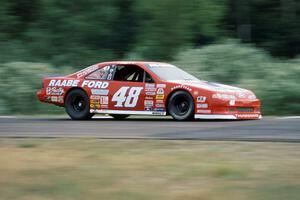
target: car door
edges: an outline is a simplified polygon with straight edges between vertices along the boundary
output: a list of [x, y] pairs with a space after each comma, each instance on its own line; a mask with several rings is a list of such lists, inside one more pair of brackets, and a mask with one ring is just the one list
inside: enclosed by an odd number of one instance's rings
[[145, 87], [144, 78], [145, 74], [144, 70], [140, 67], [136, 65], [112, 65], [110, 71], [110, 72], [107, 78], [110, 84], [109, 89], [109, 110], [113, 110], [117, 114], [143, 114], [144, 109], [145, 91]]

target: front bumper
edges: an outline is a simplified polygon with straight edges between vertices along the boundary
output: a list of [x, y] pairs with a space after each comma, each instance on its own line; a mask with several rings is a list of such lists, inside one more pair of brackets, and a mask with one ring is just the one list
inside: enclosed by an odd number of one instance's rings
[[218, 119], [235, 120], [242, 120], [261, 119], [262, 117], [262, 115], [260, 114], [254, 114], [248, 113], [250, 114], [244, 113], [242, 114], [195, 114], [194, 117], [196, 119]]
[[208, 107], [200, 109], [198, 108], [199, 104], [196, 105], [198, 109], [195, 109], [195, 114], [194, 118], [197, 119], [220, 119], [237, 120], [241, 120], [245, 119], [246, 120], [257, 119], [261, 119], [262, 117], [260, 109], [261, 105], [261, 103], [259, 99], [251, 100], [240, 99], [234, 100], [227, 100], [213, 99], [208, 103]]

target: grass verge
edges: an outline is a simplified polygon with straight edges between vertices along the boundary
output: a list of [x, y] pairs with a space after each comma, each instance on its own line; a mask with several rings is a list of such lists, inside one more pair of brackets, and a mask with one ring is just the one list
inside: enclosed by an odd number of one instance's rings
[[0, 139], [0, 199], [32, 200], [39, 199], [147, 199], [206, 199], [210, 200], [221, 199], [241, 200], [246, 199], [300, 199], [300, 144], [276, 143], [228, 142], [180, 141], [130, 140], [71, 139]]

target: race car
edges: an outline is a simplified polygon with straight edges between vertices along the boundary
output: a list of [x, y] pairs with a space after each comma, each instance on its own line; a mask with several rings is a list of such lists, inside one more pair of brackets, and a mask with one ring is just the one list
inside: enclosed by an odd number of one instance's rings
[[42, 80], [43, 86], [41, 90], [37, 92], [37, 96], [40, 101], [60, 106], [64, 106], [66, 111], [71, 118], [75, 120], [86, 120], [91, 118], [96, 114], [108, 114], [117, 119], [123, 119], [131, 115], [157, 115], [159, 116], [170, 115], [176, 120], [207, 119], [261, 119], [260, 107], [261, 103], [254, 93], [248, 90], [222, 84], [209, 82], [201, 80], [173, 65], [167, 63], [155, 62], [117, 61], [115, 62], [107, 62], [95, 64], [77, 72], [66, 76], [58, 77], [47, 77]]

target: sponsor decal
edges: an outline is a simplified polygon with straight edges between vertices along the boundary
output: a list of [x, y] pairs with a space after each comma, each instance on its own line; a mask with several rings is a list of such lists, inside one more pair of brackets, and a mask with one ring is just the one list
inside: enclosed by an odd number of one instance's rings
[[101, 105], [101, 109], [106, 108], [107, 110], [108, 106], [109, 105], [105, 105], [101, 104], [100, 107]]
[[153, 109], [153, 110], [152, 114], [155, 115], [165, 115], [165, 110], [162, 108], [157, 108]]
[[109, 85], [109, 83], [107, 82], [98, 81], [90, 80], [84, 80], [81, 85], [81, 87], [83, 87], [87, 86], [89, 88], [96, 88], [101, 89], [99, 88], [103, 89], [107, 88]]
[[100, 109], [100, 100], [98, 99], [91, 99], [90, 102], [90, 108], [99, 109]]
[[155, 84], [150, 83], [146, 83], [145, 86], [145, 91], [148, 92], [154, 92], [154, 94], [156, 90], [155, 85]]
[[236, 114], [235, 116], [238, 118], [258, 118], [259, 116], [259, 114]]
[[90, 98], [91, 99], [95, 100], [96, 99], [100, 99], [100, 96], [95, 95], [91, 95]]
[[156, 104], [155, 107], [160, 108], [164, 108], [165, 107], [164, 104]]
[[158, 88], [157, 90], [157, 94], [164, 94], [164, 89], [162, 88]]
[[51, 87], [47, 87], [46, 90], [46, 95], [56, 95], [60, 96], [61, 95], [65, 93], [63, 92], [65, 92], [63, 88], [59, 87], [61, 88]]
[[157, 96], [156, 94], [156, 99], [159, 100], [163, 100], [164, 99], [164, 95], [162, 94], [158, 94]]
[[156, 100], [156, 103], [164, 103], [164, 100]]
[[237, 95], [239, 98], [246, 98], [246, 94], [242, 92], [238, 92]]
[[152, 111], [154, 109], [151, 107], [145, 107], [145, 111]]
[[197, 104], [197, 108], [208, 108], [208, 104]]
[[91, 93], [94, 95], [108, 95], [108, 92], [110, 92], [106, 89], [91, 89]]
[[212, 98], [217, 99], [222, 99], [223, 95], [222, 97], [222, 94], [216, 93], [217, 94], [213, 94], [212, 97]]
[[107, 108], [108, 106], [108, 96], [103, 96], [91, 95], [90, 98], [90, 108], [98, 109], [103, 108]]
[[145, 88], [145, 91], [148, 92], [154, 92], [155, 93], [156, 92], [156, 88]]
[[234, 100], [237, 98], [233, 95], [225, 94], [218, 93], [216, 93], [212, 95], [212, 98], [216, 99], [229, 100], [230, 99]]
[[148, 100], [153, 100], [153, 96], [145, 96], [145, 99]]
[[157, 84], [157, 87], [160, 88], [166, 88], [166, 84]]
[[77, 87], [79, 82], [81, 81], [79, 80], [50, 80], [49, 84], [47, 85], [50, 87], [65, 87], [63, 86], [68, 87]]
[[98, 70], [98, 66], [97, 65], [93, 65], [89, 67], [78, 72], [77, 75], [78, 78], [82, 77], [96, 70], [97, 68]]
[[145, 107], [152, 107], [154, 103], [153, 100], [145, 100], [144, 103]]
[[206, 97], [204, 96], [198, 96], [197, 98], [197, 102], [198, 102], [202, 103], [206, 101]]
[[100, 96], [100, 104], [106, 104], [107, 106], [108, 102], [108, 96]]
[[58, 96], [58, 101], [59, 103], [63, 103], [64, 99], [63, 101], [63, 96]]
[[146, 83], [145, 86], [146, 89], [153, 88], [155, 88], [155, 84], [150, 83]]
[[164, 112], [162, 111], [154, 111], [153, 110], [152, 115], [164, 115]]
[[58, 101], [58, 97], [56, 96], [51, 96], [51, 101], [53, 102], [57, 102]]
[[229, 105], [234, 106], [235, 104], [235, 100], [230, 100], [229, 103]]
[[191, 88], [185, 85], [178, 85], [173, 87], [172, 86], [171, 90], [180, 89], [185, 89], [191, 92], [193, 90]]
[[153, 96], [157, 94], [153, 91], [148, 91], [144, 94], [151, 96], [152, 94]]
[[206, 114], [210, 114], [211, 112], [211, 110], [198, 109], [197, 112], [198, 113]]

